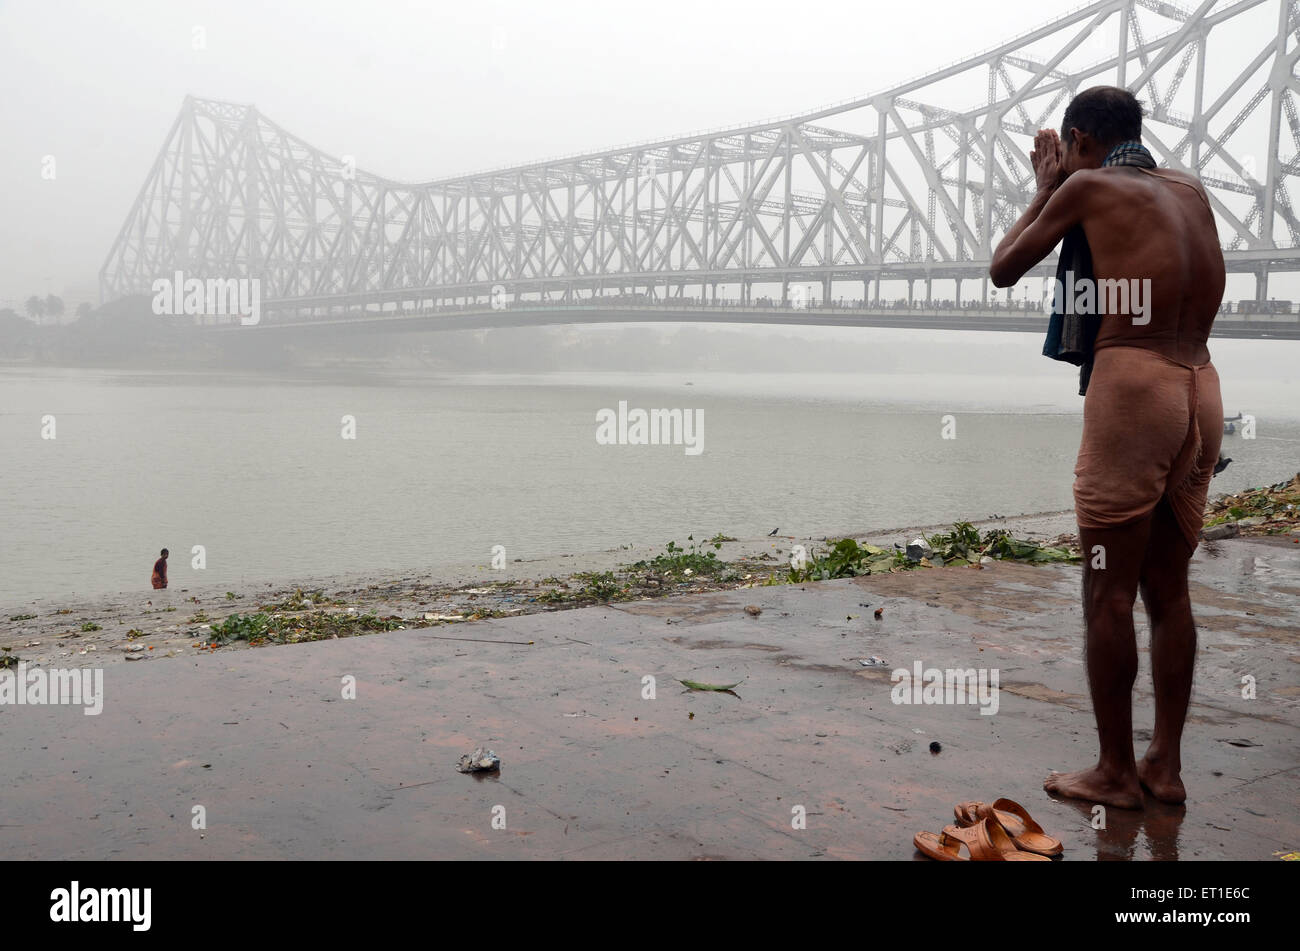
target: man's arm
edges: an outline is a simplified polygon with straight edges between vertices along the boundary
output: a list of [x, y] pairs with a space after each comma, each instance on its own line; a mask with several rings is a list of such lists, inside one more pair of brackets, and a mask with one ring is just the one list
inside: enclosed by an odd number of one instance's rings
[[1006, 234], [994, 252], [989, 271], [990, 277], [995, 287], [1010, 287], [1019, 281], [1029, 270], [1040, 262], [1083, 217], [1085, 199], [1090, 193], [1086, 174], [1080, 172], [1062, 179], [1059, 137], [1051, 130], [1039, 132], [1035, 142], [1037, 148], [1030, 155], [1039, 186], [1026, 211]]

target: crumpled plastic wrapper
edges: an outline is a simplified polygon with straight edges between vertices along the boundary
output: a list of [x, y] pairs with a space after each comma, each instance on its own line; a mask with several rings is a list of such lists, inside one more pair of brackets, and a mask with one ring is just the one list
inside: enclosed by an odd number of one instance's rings
[[494, 751], [479, 747], [469, 754], [462, 755], [456, 767], [458, 771], [464, 773], [497, 771], [500, 767], [500, 759]]

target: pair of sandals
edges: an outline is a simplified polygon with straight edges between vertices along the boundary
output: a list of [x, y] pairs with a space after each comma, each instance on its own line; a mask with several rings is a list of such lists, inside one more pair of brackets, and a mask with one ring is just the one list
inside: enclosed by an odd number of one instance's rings
[[1063, 852], [1063, 845], [1060, 840], [1048, 835], [1019, 803], [1001, 797], [991, 805], [975, 801], [960, 803], [953, 809], [958, 823], [945, 827], [942, 833], [919, 832], [914, 837], [914, 844], [918, 851], [931, 858], [943, 861], [1047, 861]]

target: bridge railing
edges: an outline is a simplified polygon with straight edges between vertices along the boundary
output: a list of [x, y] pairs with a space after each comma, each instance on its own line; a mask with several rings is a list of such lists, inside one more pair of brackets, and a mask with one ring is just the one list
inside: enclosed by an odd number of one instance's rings
[[[266, 302], [270, 313], [299, 312], [302, 316], [277, 322], [309, 323], [316, 319], [390, 320], [406, 317], [495, 312], [657, 311], [728, 312], [810, 314], [842, 313], [846, 316], [945, 316], [1042, 318], [1049, 314], [1045, 302], [1032, 299], [1004, 301], [954, 301], [949, 299], [864, 301], [860, 299], [821, 301], [786, 301], [765, 297], [747, 301], [732, 299], [711, 300], [697, 297], [635, 297], [614, 295], [565, 300], [519, 300], [507, 301], [473, 300], [411, 306], [369, 306], [305, 307], [288, 300]], [[1223, 302], [1218, 311], [1218, 320], [1300, 322], [1300, 307], [1296, 302], [1284, 300], [1252, 301]]]

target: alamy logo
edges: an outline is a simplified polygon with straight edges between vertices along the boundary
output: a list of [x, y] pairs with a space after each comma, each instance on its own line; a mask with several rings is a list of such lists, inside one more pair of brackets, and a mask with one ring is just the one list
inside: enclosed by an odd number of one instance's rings
[[703, 409], [628, 409], [627, 401], [620, 401], [617, 411], [605, 407], [597, 411], [596, 442], [600, 445], [683, 445], [686, 456], [700, 455], [703, 451]]
[[1066, 270], [1064, 283], [1058, 278], [1053, 281], [1053, 312], [1065, 315], [1132, 316], [1133, 325], [1141, 326], [1150, 322], [1151, 282], [1149, 278], [1111, 279], [1075, 278], [1073, 270]]
[[83, 714], [90, 716], [99, 715], [103, 708], [103, 669], [92, 669], [28, 668], [26, 662], [20, 661], [12, 672], [0, 672], [0, 705], [79, 705], [85, 707]]
[[148, 931], [151, 926], [151, 888], [81, 888], [78, 881], [73, 880], [69, 888], [56, 888], [51, 893], [50, 920], [55, 922], [130, 922], [136, 932]]
[[896, 704], [925, 704], [930, 705], [979, 704], [981, 715], [995, 715], [999, 707], [999, 669], [924, 669], [921, 661], [916, 661], [911, 671], [901, 668], [892, 671], [891, 680], [895, 685], [891, 690], [891, 701]]
[[182, 271], [177, 271], [173, 278], [157, 278], [152, 283], [153, 298], [152, 307], [154, 315], [165, 316], [231, 315], [240, 317], [240, 323], [246, 326], [258, 324], [260, 320], [260, 279], [256, 278], [185, 278]]

